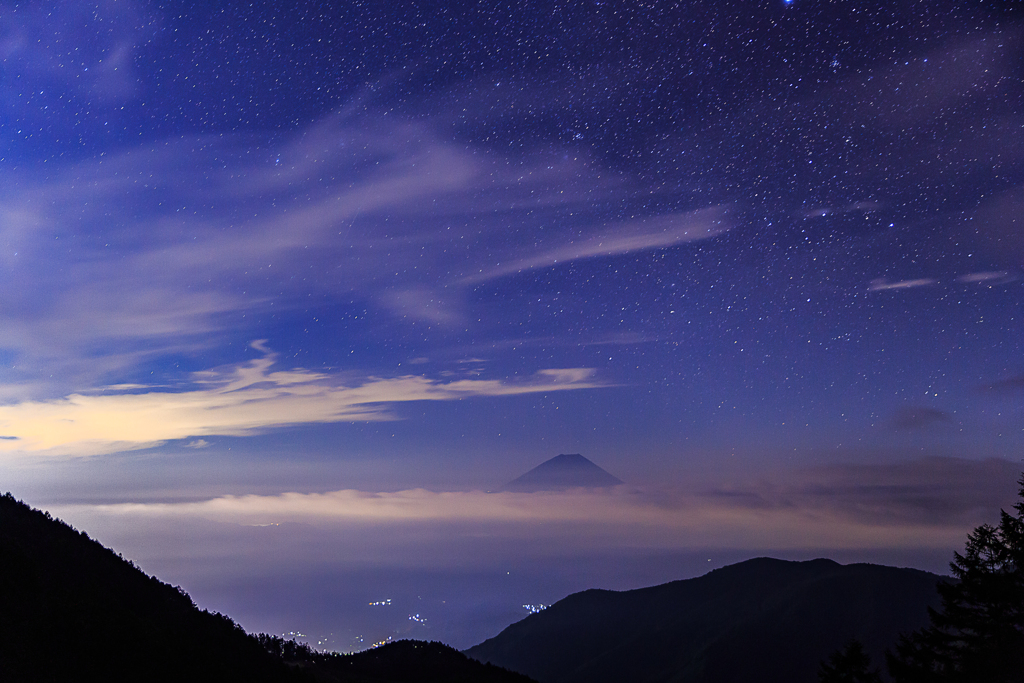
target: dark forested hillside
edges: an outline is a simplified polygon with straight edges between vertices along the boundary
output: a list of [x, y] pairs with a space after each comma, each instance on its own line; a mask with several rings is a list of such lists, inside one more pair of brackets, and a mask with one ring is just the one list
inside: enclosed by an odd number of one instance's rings
[[941, 577], [921, 571], [865, 564], [841, 565], [827, 559], [797, 562], [760, 558], [716, 570], [702, 577], [626, 592], [591, 590], [572, 595], [504, 630], [501, 634], [466, 651], [470, 656], [527, 674], [543, 683], [663, 683], [754, 681], [761, 683], [815, 683], [819, 662], [855, 636], [877, 662], [885, 649], [892, 646], [900, 633], [918, 628], [928, 622], [927, 607], [938, 605], [936, 586]]
[[144, 573], [126, 560], [67, 525], [6, 495], [0, 500], [0, 680], [58, 682], [93, 680], [120, 681], [285, 681], [305, 679], [271, 655], [226, 616], [199, 610], [185, 593]]

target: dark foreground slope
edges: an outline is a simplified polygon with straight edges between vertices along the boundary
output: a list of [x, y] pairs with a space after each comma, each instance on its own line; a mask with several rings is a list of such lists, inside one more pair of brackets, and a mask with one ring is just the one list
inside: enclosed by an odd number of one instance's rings
[[137, 680], [142, 681], [278, 681], [303, 680], [227, 617], [199, 610], [183, 591], [151, 577], [106, 548], [45, 513], [30, 508], [7, 494], [0, 500], [0, 680], [11, 681]]
[[819, 662], [854, 637], [861, 640], [876, 663], [883, 661], [881, 654], [895, 643], [898, 634], [927, 624], [927, 607], [938, 605], [936, 586], [941, 577], [922, 571], [864, 564], [842, 565], [824, 559], [802, 562], [758, 558], [711, 572], [705, 576], [627, 592], [591, 590], [572, 595], [504, 630], [501, 634], [466, 651], [472, 657], [527, 674], [542, 683], [703, 682], [816, 683]]
[[347, 656], [319, 654], [293, 642], [263, 635], [251, 637], [227, 617], [198, 609], [183, 591], [150, 577], [120, 556], [45, 513], [35, 510], [7, 495], [0, 497], [0, 681], [42, 683], [144, 681], [148, 683], [259, 682], [358, 683], [469, 683], [529, 683], [529, 678], [474, 661], [444, 644], [404, 641], [376, 650]]

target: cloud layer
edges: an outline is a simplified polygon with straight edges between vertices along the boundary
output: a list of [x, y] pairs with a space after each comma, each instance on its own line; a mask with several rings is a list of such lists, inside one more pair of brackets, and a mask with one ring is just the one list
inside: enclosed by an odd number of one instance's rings
[[[549, 551], [559, 543], [569, 544], [562, 551], [607, 547], [656, 548], [697, 547], [757, 550], [805, 548], [928, 548], [959, 547], [966, 531], [1012, 504], [1017, 466], [1002, 460], [972, 461], [947, 458], [931, 458], [897, 465], [849, 465], [793, 471], [787, 482], [764, 480], [705, 489], [612, 489], [533, 493], [437, 492], [420, 489], [385, 493], [353, 490], [272, 495], [225, 496], [197, 502], [165, 503], [127, 503], [72, 507], [75, 513], [118, 519], [139, 528], [157, 524], [182, 524], [188, 520], [245, 526], [304, 524], [329, 532], [388, 527], [403, 542], [419, 546], [441, 535], [471, 545], [481, 538], [526, 538]], [[395, 550], [387, 541], [381, 553]]]
[[[261, 433], [276, 427], [305, 424], [396, 419], [389, 406], [408, 401], [445, 401], [476, 397], [491, 397], [600, 387], [592, 370], [583, 368], [545, 369], [523, 382], [482, 379], [456, 379], [444, 382], [414, 375], [387, 378], [371, 377], [345, 384], [338, 378], [301, 369], [272, 371], [273, 353], [245, 364], [196, 374], [197, 388], [176, 392], [139, 387], [115, 387], [113, 393], [75, 394], [53, 401], [27, 401], [0, 407], [0, 452], [69, 456], [96, 455], [151, 447], [167, 440], [219, 435], [242, 436]], [[188, 443], [190, 448], [201, 448], [207, 443], [202, 438]]]

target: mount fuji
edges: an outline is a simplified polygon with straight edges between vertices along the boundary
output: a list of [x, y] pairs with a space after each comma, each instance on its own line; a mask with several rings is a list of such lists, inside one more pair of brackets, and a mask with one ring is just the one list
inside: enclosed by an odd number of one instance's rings
[[560, 490], [575, 488], [598, 488], [615, 486], [625, 483], [580, 454], [561, 454], [546, 461], [505, 485], [501, 490], [515, 492], [530, 492]]

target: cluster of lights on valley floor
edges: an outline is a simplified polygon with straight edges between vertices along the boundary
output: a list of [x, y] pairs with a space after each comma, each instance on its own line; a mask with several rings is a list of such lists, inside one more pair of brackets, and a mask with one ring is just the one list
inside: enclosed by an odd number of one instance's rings
[[[381, 640], [368, 644], [365, 643], [363, 636], [357, 636], [352, 640], [352, 644], [356, 644], [358, 647], [354, 649], [342, 650], [338, 649], [338, 644], [333, 638], [333, 632], [327, 636], [320, 636], [315, 638], [315, 649], [327, 652], [349, 652], [364, 649], [372, 649], [380, 647], [392, 641], [394, 636], [388, 636]], [[303, 640], [312, 647], [314, 638], [299, 631], [290, 631], [281, 634], [282, 637], [289, 640]]]
[[[315, 648], [327, 651], [338, 651], [333, 632], [327, 636], [312, 637], [300, 631], [289, 631], [281, 634], [283, 638], [293, 640], [303, 640], [313, 647], [315, 639]], [[355, 637], [351, 643], [362, 649], [371, 649], [379, 647], [393, 641], [393, 635], [366, 645], [362, 635]], [[537, 604], [523, 604], [522, 607], [530, 614], [535, 614], [547, 609], [548, 605], [539, 603]], [[371, 607], [385, 607], [392, 606], [392, 599], [387, 598], [367, 603]], [[409, 615], [408, 620], [424, 626], [428, 620], [419, 613]]]

